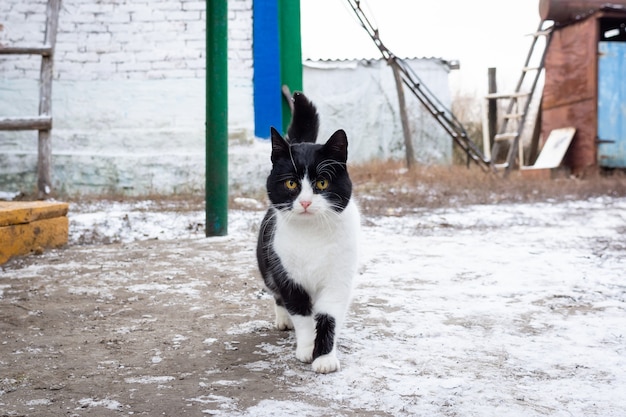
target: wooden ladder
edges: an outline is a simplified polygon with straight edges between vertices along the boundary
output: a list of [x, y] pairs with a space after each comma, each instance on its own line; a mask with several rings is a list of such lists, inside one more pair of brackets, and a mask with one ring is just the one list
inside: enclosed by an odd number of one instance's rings
[[[508, 175], [515, 164], [515, 160], [518, 156], [521, 166], [523, 162], [523, 147], [519, 145], [524, 127], [528, 118], [531, 102], [544, 66], [545, 55], [551, 38], [552, 28], [543, 29], [545, 21], [541, 21], [536, 32], [532, 34], [533, 39], [523, 68], [513, 93], [495, 93], [486, 95], [486, 99], [505, 99], [509, 101], [497, 133], [494, 137], [494, 142], [491, 151], [491, 164], [495, 170], [504, 169], [504, 176]], [[501, 148], [505, 144], [509, 145], [505, 162], [497, 163], [496, 159]], [[531, 84], [526, 91], [523, 91], [527, 74], [534, 73], [531, 79]], [[546, 36], [545, 47], [540, 49], [537, 45], [537, 41], [541, 36]], [[537, 66], [531, 66], [532, 59], [538, 60]]]
[[0, 117], [0, 130], [38, 130], [38, 152], [37, 177], [38, 199], [44, 199], [49, 196], [52, 190], [51, 177], [51, 148], [50, 139], [52, 126], [51, 105], [51, 99], [53, 72], [53, 61], [61, 0], [48, 0], [46, 8], [46, 22], [43, 45], [0, 46], [0, 55], [38, 55], [42, 56], [39, 84], [39, 111], [37, 116], [23, 117]]

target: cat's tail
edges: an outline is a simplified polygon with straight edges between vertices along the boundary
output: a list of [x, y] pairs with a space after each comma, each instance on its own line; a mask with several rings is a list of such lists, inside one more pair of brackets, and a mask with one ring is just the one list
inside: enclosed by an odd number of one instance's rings
[[314, 143], [317, 138], [319, 127], [319, 117], [316, 108], [310, 100], [302, 92], [294, 92], [293, 97], [293, 110], [292, 119], [287, 131], [288, 141], [291, 143], [309, 142]]

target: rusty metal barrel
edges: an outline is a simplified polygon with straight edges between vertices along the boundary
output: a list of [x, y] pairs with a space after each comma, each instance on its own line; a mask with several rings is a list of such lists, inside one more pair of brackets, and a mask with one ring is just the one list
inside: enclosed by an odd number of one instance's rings
[[539, 5], [539, 11], [540, 17], [544, 20], [552, 20], [558, 23], [563, 23], [575, 20], [607, 5], [614, 5], [626, 7], [626, 0], [540, 0]]

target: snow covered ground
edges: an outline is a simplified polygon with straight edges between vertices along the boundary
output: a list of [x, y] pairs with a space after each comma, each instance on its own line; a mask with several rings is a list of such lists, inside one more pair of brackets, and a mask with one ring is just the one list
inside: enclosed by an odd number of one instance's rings
[[[223, 295], [231, 302], [237, 301], [248, 318], [231, 325], [224, 335], [202, 336], [205, 345], [236, 349], [243, 337], [258, 339], [253, 359], [243, 365], [249, 377], [213, 382], [211, 394], [185, 399], [186, 403], [198, 405], [202, 415], [249, 416], [476, 416], [626, 416], [626, 198], [602, 198], [561, 203], [490, 205], [430, 210], [403, 216], [367, 217], [363, 219], [362, 264], [347, 325], [340, 337], [339, 356], [343, 370], [332, 375], [317, 375], [294, 358], [293, 336], [273, 343], [260, 336], [274, 333], [269, 308], [252, 308], [250, 304], [269, 306], [270, 299], [238, 299], [235, 292]], [[70, 241], [74, 246], [86, 241], [131, 242], [139, 240], [178, 240], [179, 252], [183, 246], [198, 248], [220, 242], [239, 255], [236, 263], [223, 264], [229, 275], [254, 279], [254, 240], [263, 211], [230, 211], [229, 237], [206, 239], [203, 232], [204, 212], [169, 210], [150, 202], [76, 204], [70, 211]], [[81, 398], [77, 408], [126, 410], [123, 398], [104, 398], [95, 394], [92, 400]], [[178, 382], [176, 375], [138, 376], [125, 378], [128, 385], [155, 384], [169, 386]], [[262, 375], [267, 386], [281, 386], [280, 391], [265, 395], [256, 390], [253, 402], [247, 389], [253, 376]], [[3, 271], [5, 276], [24, 277], [43, 269], [34, 263]], [[227, 262], [206, 252], [202, 262]], [[194, 305], [203, 303], [201, 297], [189, 301]], [[224, 388], [240, 394], [219, 394]], [[194, 280], [195, 291], [203, 290], [201, 284]], [[169, 283], [164, 283], [158, 292], [167, 291]], [[43, 403], [31, 403], [34, 408], [47, 406]], [[0, 395], [0, 404], [11, 397]], [[186, 336], [172, 343], [184, 344]], [[176, 265], [166, 265], [168, 271], [176, 269]], [[184, 258], [184, 263], [201, 261]]]
[[[291, 388], [296, 392], [312, 392], [326, 400], [333, 413], [356, 407], [395, 415], [522, 416], [625, 416], [626, 408], [626, 199], [601, 198], [555, 204], [470, 206], [456, 209], [440, 209], [402, 217], [364, 218], [361, 274], [358, 278], [353, 312], [341, 340], [342, 372], [329, 376], [308, 375], [302, 385]], [[123, 204], [106, 207], [107, 216], [86, 211], [72, 216], [72, 235], [79, 235], [95, 225], [100, 233], [122, 241], [150, 238], [202, 238], [202, 212], [180, 213], [137, 211]], [[243, 415], [273, 416], [290, 414], [297, 409], [309, 416], [327, 415], [328, 410], [266, 399], [253, 409], [241, 410]], [[254, 227], [262, 213], [238, 211], [230, 213], [233, 245], [251, 245], [254, 239]], [[292, 357], [292, 346], [273, 346], [264, 364], [258, 364], [251, 372], [277, 367], [286, 374], [292, 372], [280, 356]]]

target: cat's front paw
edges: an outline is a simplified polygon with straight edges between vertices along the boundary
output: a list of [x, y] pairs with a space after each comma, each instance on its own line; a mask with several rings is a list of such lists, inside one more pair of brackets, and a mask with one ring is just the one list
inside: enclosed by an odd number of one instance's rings
[[312, 362], [313, 350], [313, 345], [307, 345], [309, 346], [302, 347], [298, 346], [296, 349], [296, 358], [300, 361], [306, 363], [310, 363]]
[[340, 369], [340, 364], [335, 354], [333, 353], [320, 356], [313, 361], [312, 366], [313, 370], [318, 373], [323, 373], [325, 374], [337, 371]]

